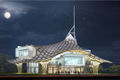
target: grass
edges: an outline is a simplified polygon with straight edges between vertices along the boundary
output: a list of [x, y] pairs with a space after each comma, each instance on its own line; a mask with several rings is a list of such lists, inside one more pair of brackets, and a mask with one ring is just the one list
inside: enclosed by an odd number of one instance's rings
[[120, 73], [109, 73], [106, 72], [102, 73], [95, 73], [91, 74], [89, 73], [85, 74], [87, 73], [82, 74], [84, 73], [80, 74], [46, 74], [36, 73], [38, 74], [30, 73], [11, 73], [13, 74], [17, 74], [30, 75], [98, 75], [111, 74], [120, 74]]
[[46, 74], [36, 73], [38, 74], [30, 73], [0, 73], [0, 75], [119, 75], [120, 73], [111, 73], [103, 72], [105, 73], [92, 74], [84, 74], [86, 73], [82, 74], [84, 73], [80, 74]]
[[120, 73], [109, 73], [106, 72], [102, 73], [98, 73], [101, 74], [120, 74]]

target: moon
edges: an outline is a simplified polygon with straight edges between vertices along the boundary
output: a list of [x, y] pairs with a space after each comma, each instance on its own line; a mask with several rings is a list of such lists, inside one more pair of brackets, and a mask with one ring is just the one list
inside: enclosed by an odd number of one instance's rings
[[5, 12], [4, 15], [5, 18], [8, 19], [11, 17], [11, 13], [9, 12]]

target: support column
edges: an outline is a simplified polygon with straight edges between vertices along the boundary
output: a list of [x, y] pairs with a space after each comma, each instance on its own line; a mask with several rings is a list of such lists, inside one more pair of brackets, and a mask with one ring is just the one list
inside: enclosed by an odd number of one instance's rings
[[93, 62], [93, 73], [98, 73], [98, 71], [100, 63], [98, 62]]
[[46, 74], [47, 72], [47, 66], [48, 62], [40, 62], [40, 63], [42, 66], [42, 74]]
[[18, 72], [18, 73], [22, 73], [22, 64], [24, 63], [16, 63], [17, 68]]

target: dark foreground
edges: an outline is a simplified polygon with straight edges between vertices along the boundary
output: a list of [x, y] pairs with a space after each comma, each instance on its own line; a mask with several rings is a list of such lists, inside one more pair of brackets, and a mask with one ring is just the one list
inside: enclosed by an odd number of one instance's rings
[[1, 80], [1, 78], [8, 79], [13, 79], [11, 80], [16, 79], [22, 80], [23, 79], [28, 80], [26, 79], [31, 80], [41, 80], [42, 77], [42, 80], [66, 80], [64, 79], [71, 80], [77, 80], [75, 79], [79, 80], [77, 79], [84, 80], [94, 80], [92, 79], [97, 80], [120, 80], [120, 74], [96, 74], [82, 75], [47, 75], [33, 74], [0, 74], [0, 79]]

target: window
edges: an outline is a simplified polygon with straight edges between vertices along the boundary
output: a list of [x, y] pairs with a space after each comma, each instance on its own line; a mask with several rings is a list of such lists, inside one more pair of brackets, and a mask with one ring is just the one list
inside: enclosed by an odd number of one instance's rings
[[28, 49], [23, 49], [21, 50], [16, 50], [16, 53], [17, 57], [24, 56], [28, 56]]
[[60, 54], [53, 58], [51, 62], [49, 63], [54, 64], [61, 64], [58, 66], [68, 66], [66, 65], [71, 66], [69, 65], [74, 66], [84, 66], [85, 64], [85, 55], [79, 54], [81, 53], [73, 52], [64, 52]]
[[34, 73], [39, 73], [39, 64], [37, 63], [31, 62], [33, 63], [29, 63], [29, 71], [27, 72]]
[[84, 56], [82, 55], [67, 55], [64, 57], [65, 63], [65, 65], [78, 65], [79, 66], [84, 65]]

